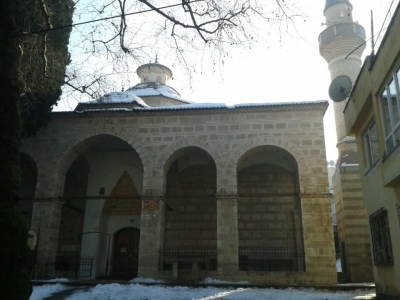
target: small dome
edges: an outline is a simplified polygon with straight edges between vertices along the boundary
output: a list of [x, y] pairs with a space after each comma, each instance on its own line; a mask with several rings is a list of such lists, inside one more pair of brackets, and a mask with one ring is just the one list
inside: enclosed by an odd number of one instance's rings
[[184, 103], [191, 103], [191, 102], [181, 97], [179, 93], [174, 89], [173, 88], [163, 84], [159, 84], [154, 82], [150, 82], [146, 83], [141, 83], [136, 85], [136, 86], [130, 88], [125, 92], [128, 92], [136, 96], [141, 97], [163, 96], [170, 99], [177, 100]]

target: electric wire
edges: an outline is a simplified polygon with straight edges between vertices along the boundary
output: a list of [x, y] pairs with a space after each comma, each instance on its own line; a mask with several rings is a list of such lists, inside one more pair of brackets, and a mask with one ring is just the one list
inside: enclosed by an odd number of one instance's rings
[[[12, 36], [9, 38], [15, 38], [28, 36], [47, 32], [78, 26], [97, 22], [104, 21], [117, 18], [134, 15], [144, 13], [151, 12], [155, 10], [150, 8], [150, 9], [124, 14], [113, 16], [98, 19], [87, 21], [56, 27], [53, 28], [40, 30], [32, 32], [24, 33], [17, 35]], [[178, 4], [174, 4], [157, 8], [158, 10], [162, 10], [168, 8], [174, 7], [183, 5], [180, 3]], [[205, 0], [192, 0], [190, 3], [191, 3], [201, 2]]]
[[[388, 26], [384, 28], [385, 23], [391, 11], [392, 6], [395, 0], [392, 0], [385, 18], [382, 24], [382, 26], [378, 34], [377, 33], [377, 38], [378, 40], [380, 35], [383, 31], [384, 30], [386, 29], [390, 26]], [[368, 39], [357, 47], [346, 56], [345, 59], [346, 59], [352, 54], [365, 44], [374, 37], [370, 37], [372, 38]]]
[[[370, 37], [372, 38], [367, 39], [352, 51], [344, 58], [346, 59], [352, 54], [356, 51], [361, 47], [364, 45], [374, 37]], [[384, 29], [382, 30], [389, 28], [387, 27], [381, 29]], [[373, 36], [379, 35], [379, 33], [378, 33]]]
[[379, 39], [380, 35], [383, 30], [383, 27], [389, 15], [389, 14], [391, 11], [392, 6], [395, 0], [392, 0], [392, 2], [389, 8], [385, 18], [382, 24], [382, 26], [377, 37], [377, 41]]

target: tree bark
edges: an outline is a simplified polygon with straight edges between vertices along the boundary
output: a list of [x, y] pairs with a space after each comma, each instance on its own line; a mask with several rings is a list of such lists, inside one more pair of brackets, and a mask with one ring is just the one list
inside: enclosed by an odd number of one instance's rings
[[19, 199], [20, 177], [20, 160], [19, 156], [21, 125], [21, 120], [18, 102], [20, 94], [20, 90], [17, 78], [19, 57], [18, 40], [9, 38], [15, 31], [16, 16], [10, 7], [18, 7], [17, 1], [1, 1], [0, 6], [0, 146], [0, 227], [2, 231], [0, 238], [0, 294], [2, 299], [29, 299], [32, 290], [29, 275], [30, 253], [27, 244], [27, 236], [28, 230], [24, 224], [22, 217], [16, 212], [16, 205]]

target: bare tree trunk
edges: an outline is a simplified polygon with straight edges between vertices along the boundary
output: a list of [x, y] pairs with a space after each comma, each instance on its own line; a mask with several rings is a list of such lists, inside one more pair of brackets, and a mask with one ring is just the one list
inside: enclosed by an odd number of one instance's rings
[[[28, 299], [32, 291], [29, 274], [30, 253], [27, 244], [27, 230], [22, 218], [16, 211], [16, 205], [19, 198], [20, 177], [19, 162], [21, 123], [18, 101], [20, 93], [17, 78], [19, 55], [17, 40], [8, 38], [15, 30], [14, 26], [15, 16], [10, 10], [8, 1], [1, 1], [0, 6], [0, 101], [0, 223], [2, 230], [0, 237], [0, 294], [2, 299]], [[15, 0], [13, 7], [17, 6]]]

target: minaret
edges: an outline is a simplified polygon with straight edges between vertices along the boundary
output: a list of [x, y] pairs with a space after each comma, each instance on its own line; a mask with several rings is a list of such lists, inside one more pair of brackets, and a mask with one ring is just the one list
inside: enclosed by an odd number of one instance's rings
[[[363, 200], [360, 175], [355, 143], [347, 144], [346, 131], [343, 113], [347, 100], [340, 102], [334, 102], [334, 109], [339, 155], [332, 181], [336, 209], [337, 229], [342, 267], [343, 272], [351, 282], [368, 282], [373, 281], [372, 261], [369, 240], [368, 216], [363, 205]], [[332, 80], [341, 75], [347, 75], [352, 81], [353, 85], [360, 71], [361, 61], [361, 56], [365, 48], [365, 29], [353, 21], [352, 15], [353, 5], [347, 0], [326, 0], [324, 12], [327, 27], [319, 36], [320, 53], [328, 63]]]
[[[360, 70], [362, 54], [365, 48], [365, 29], [357, 23], [353, 22], [352, 13], [353, 7], [349, 0], [326, 0], [324, 12], [327, 28], [320, 33], [319, 40], [320, 54], [327, 61], [332, 80], [341, 75], [345, 75], [349, 77], [354, 85], [354, 83]], [[346, 154], [350, 154], [346, 162], [349, 163], [357, 163], [356, 155], [350, 155], [356, 152], [356, 148], [355, 144], [345, 144], [346, 132], [343, 112], [347, 101], [334, 103], [334, 111], [337, 135], [339, 155], [338, 162], [340, 164]]]

